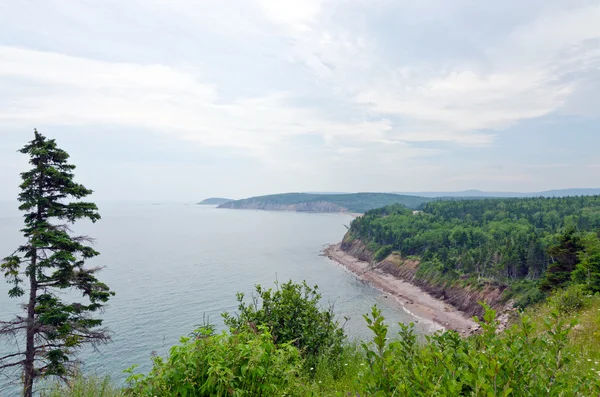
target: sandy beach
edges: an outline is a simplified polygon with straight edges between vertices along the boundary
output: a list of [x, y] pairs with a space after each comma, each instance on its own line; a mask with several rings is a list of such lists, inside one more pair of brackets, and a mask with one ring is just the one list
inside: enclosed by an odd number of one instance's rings
[[447, 329], [454, 330], [464, 335], [469, 334], [479, 327], [473, 320], [451, 306], [436, 298], [414, 285], [373, 268], [370, 263], [358, 259], [341, 250], [339, 243], [325, 248], [325, 255], [362, 279], [384, 292], [394, 297], [408, 311], [417, 316], [434, 322]]

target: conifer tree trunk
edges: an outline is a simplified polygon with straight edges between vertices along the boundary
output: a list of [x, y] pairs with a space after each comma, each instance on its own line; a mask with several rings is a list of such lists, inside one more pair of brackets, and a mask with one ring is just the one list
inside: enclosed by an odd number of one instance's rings
[[[35, 311], [38, 285], [37, 280], [37, 266], [38, 252], [34, 242], [30, 241], [31, 246], [30, 251], [31, 255], [30, 272], [29, 276], [30, 286], [29, 300], [27, 306], [26, 351], [25, 349], [24, 374], [24, 397], [33, 397], [33, 383], [35, 379], [35, 336], [36, 332]], [[37, 192], [40, 198], [43, 194], [44, 178], [44, 170], [38, 165], [40, 172], [37, 184]], [[42, 211], [39, 201], [36, 206], [36, 214], [35, 219], [38, 226], [43, 220]]]
[[34, 364], [35, 358], [35, 342], [34, 338], [35, 334], [35, 305], [37, 290], [36, 270], [35, 269], [37, 261], [37, 253], [35, 248], [32, 248], [30, 283], [30, 289], [29, 300], [27, 308], [26, 348], [24, 366], [24, 397], [32, 397], [33, 393], [33, 383], [35, 376], [35, 368]]

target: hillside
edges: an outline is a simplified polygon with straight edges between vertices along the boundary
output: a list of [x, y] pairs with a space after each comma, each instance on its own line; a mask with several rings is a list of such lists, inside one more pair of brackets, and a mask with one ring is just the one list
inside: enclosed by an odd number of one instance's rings
[[241, 200], [237, 200], [219, 205], [219, 208], [242, 209], [254, 209], [280, 211], [319, 212], [351, 212], [362, 213], [372, 209], [394, 204], [398, 204], [411, 209], [416, 209], [429, 200], [424, 197], [400, 195], [388, 193], [363, 193], [341, 194], [286, 193], [272, 195], [253, 197]]
[[422, 192], [392, 192], [397, 194], [418, 196], [432, 198], [466, 197], [471, 198], [516, 198], [539, 197], [557, 197], [580, 196], [600, 195], [600, 188], [573, 188], [569, 189], [560, 189], [535, 192], [516, 192], [494, 191], [469, 190], [459, 191], [433, 192], [434, 191]]
[[199, 205], [220, 205], [234, 200], [231, 199], [215, 197], [213, 198], [209, 198], [205, 199], [198, 203], [196, 204]]
[[[600, 278], [596, 275], [600, 268], [600, 242], [598, 234], [600, 230], [600, 196], [559, 198], [492, 199], [435, 201], [424, 204], [421, 212], [416, 214], [400, 206], [391, 206], [370, 211], [353, 221], [342, 245], [343, 249], [362, 259], [371, 260], [382, 270], [415, 283], [437, 296], [447, 299], [467, 311], [476, 307], [477, 300], [492, 297], [498, 305], [512, 297], [520, 305], [526, 305], [543, 298], [546, 293], [556, 288], [565, 286], [572, 282], [587, 283], [588, 288], [600, 288]], [[477, 295], [476, 291], [486, 291], [487, 296]]]

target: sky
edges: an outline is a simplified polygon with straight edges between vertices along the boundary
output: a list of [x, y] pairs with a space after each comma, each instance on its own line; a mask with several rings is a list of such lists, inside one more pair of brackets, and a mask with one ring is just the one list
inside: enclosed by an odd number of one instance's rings
[[528, 192], [572, 187], [600, 187], [600, 0], [511, 0], [499, 1], [463, 0], [131, 0], [0, 1], [0, 200], [13, 200], [18, 193], [19, 173], [27, 169], [27, 159], [16, 151], [32, 138], [35, 127], [70, 153], [78, 181], [93, 189], [97, 200], [197, 201], [212, 196], [235, 198], [290, 191], [449, 191], [469, 189]]

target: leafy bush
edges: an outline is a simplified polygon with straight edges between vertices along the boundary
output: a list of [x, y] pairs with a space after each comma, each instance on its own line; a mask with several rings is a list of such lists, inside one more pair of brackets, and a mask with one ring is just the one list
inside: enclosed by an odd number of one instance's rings
[[531, 305], [541, 302], [548, 296], [538, 288], [538, 281], [534, 280], [518, 280], [510, 285], [503, 293], [503, 301], [507, 303], [510, 299], [514, 301], [514, 307], [522, 309]]
[[154, 368], [149, 375], [130, 375], [131, 388], [121, 391], [111, 387], [106, 380], [79, 378], [65, 386], [57, 386], [41, 396], [48, 397], [186, 396], [409, 396], [592, 396], [600, 394], [599, 373], [600, 352], [596, 347], [600, 345], [599, 324], [600, 296], [594, 296], [577, 315], [581, 323], [574, 329], [575, 323], [565, 321], [570, 315], [562, 315], [549, 303], [528, 310], [532, 317], [522, 316], [516, 325], [498, 334], [494, 311], [486, 309], [481, 333], [464, 339], [454, 331], [440, 332], [419, 342], [411, 325], [402, 325], [396, 337], [391, 336], [380, 311], [374, 307], [366, 320], [374, 335], [373, 341], [362, 344], [362, 353], [356, 346], [345, 344], [340, 355], [318, 355], [315, 366], [303, 366], [299, 351], [290, 344], [276, 345], [266, 327], [249, 325], [231, 334], [225, 333], [214, 335], [210, 326], [199, 329], [192, 338], [184, 338], [182, 344], [173, 348], [166, 360], [155, 358]]
[[426, 343], [418, 345], [412, 326], [401, 326], [397, 341], [387, 342], [388, 327], [376, 306], [369, 317], [365, 316], [369, 327], [374, 333], [373, 342], [363, 344], [368, 365], [368, 372], [358, 380], [360, 389], [370, 396], [568, 396], [583, 396], [598, 395], [600, 388], [598, 376], [595, 372], [581, 372], [574, 369], [572, 356], [567, 353], [568, 335], [575, 324], [562, 321], [556, 312], [546, 321], [545, 332], [539, 333], [529, 318], [523, 317], [520, 323], [508, 329], [502, 334], [498, 334], [494, 311], [486, 308], [481, 334], [468, 338], [462, 338], [453, 331], [442, 332], [426, 338]]
[[381, 246], [381, 245], [376, 242], [372, 241], [367, 243], [366, 247], [369, 252], [377, 252]]
[[48, 389], [41, 391], [41, 397], [123, 397], [124, 393], [118, 388], [114, 386], [109, 377], [101, 378], [94, 376], [85, 377], [81, 376], [77, 376], [66, 384], [55, 383]]
[[275, 396], [289, 394], [293, 391], [301, 363], [299, 351], [289, 343], [275, 344], [273, 336], [265, 326], [260, 325], [255, 327], [241, 327], [232, 334], [225, 333], [213, 335], [211, 326], [196, 330], [194, 338], [182, 337], [180, 345], [172, 347], [169, 356], [166, 360], [155, 356], [152, 371], [147, 375], [133, 374], [133, 367], [128, 370], [131, 374], [128, 379], [130, 386], [128, 393], [134, 396], [186, 396], [190, 397], [211, 396]]
[[389, 255], [392, 253], [393, 247], [392, 245], [385, 245], [380, 248], [375, 252], [374, 257], [375, 262], [379, 262], [383, 260]]
[[235, 316], [223, 312], [223, 318], [233, 333], [248, 326], [267, 326], [273, 336], [276, 343], [290, 343], [299, 348], [307, 359], [309, 365], [312, 365], [318, 356], [324, 354], [339, 354], [346, 336], [343, 329], [336, 320], [331, 306], [326, 309], [320, 309], [319, 304], [321, 296], [318, 292], [318, 287], [311, 288], [304, 282], [298, 285], [290, 281], [275, 289], [264, 289], [259, 285], [255, 286], [256, 292], [250, 304], [244, 303], [244, 294], [237, 295], [239, 313]]
[[572, 285], [564, 289], [556, 291], [550, 298], [549, 301], [550, 305], [552, 306], [561, 313], [570, 314], [577, 312], [584, 307], [586, 298], [582, 285], [576, 284], [577, 285]]

